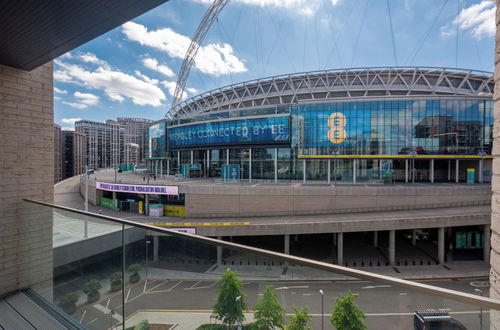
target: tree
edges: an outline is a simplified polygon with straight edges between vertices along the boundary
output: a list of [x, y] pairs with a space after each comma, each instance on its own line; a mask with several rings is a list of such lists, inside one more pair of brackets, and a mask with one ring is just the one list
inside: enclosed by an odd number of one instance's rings
[[305, 306], [301, 309], [298, 308], [294, 305], [292, 305], [292, 308], [295, 314], [290, 317], [290, 322], [286, 328], [286, 330], [312, 330], [312, 328], [307, 326], [307, 323], [313, 318], [309, 315], [307, 306]]
[[336, 329], [341, 330], [360, 330], [367, 329], [363, 321], [366, 317], [359, 307], [354, 301], [356, 297], [353, 293], [349, 292], [344, 296], [337, 297], [335, 306], [333, 306], [333, 312], [330, 319], [332, 324]]
[[283, 329], [285, 320], [285, 309], [281, 305], [278, 300], [274, 287], [270, 285], [271, 286], [267, 286], [263, 293], [263, 297], [258, 301], [254, 308], [255, 312], [254, 313], [255, 323], [258, 329], [267, 330], [276, 328]]
[[242, 286], [242, 282], [237, 278], [238, 274], [228, 269], [226, 271], [218, 282], [217, 292], [219, 293], [216, 303], [213, 308], [213, 312], [215, 317], [230, 326], [238, 322], [243, 322], [244, 320], [243, 310], [248, 308], [245, 299], [245, 295], [241, 290]]

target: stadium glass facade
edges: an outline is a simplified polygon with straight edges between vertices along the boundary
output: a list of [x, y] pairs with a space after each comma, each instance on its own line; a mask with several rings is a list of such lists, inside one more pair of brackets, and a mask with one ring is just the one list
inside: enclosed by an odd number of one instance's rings
[[320, 102], [299, 102], [295, 104], [216, 111], [191, 115], [183, 118], [161, 121], [151, 127], [150, 136], [155, 136], [153, 131], [161, 132], [158, 141], [152, 143], [150, 167], [156, 172], [173, 174], [180, 173], [183, 164], [194, 164], [198, 170], [190, 176], [207, 178], [222, 176], [222, 166], [228, 164], [239, 166], [238, 180], [262, 180], [278, 182], [296, 180], [306, 182], [362, 182], [383, 183], [408, 182], [471, 182], [471, 172], [475, 182], [487, 182], [491, 180], [491, 159], [493, 116], [491, 95], [465, 95], [441, 96], [432, 95], [413, 97], [388, 97], [327, 100]]

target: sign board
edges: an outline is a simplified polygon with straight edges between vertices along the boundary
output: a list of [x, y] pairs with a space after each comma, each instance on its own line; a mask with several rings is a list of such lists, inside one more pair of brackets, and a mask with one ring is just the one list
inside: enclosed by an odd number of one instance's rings
[[183, 233], [192, 234], [196, 234], [196, 228], [192, 227], [170, 227], [172, 228], [167, 228], [170, 230]]
[[184, 125], [167, 128], [168, 134], [168, 141], [170, 148], [191, 146], [214, 145], [232, 145], [258, 143], [289, 143], [290, 138], [289, 125], [290, 120], [289, 116], [282, 116], [278, 117], [253, 118], [247, 119], [231, 120]]
[[145, 185], [126, 184], [110, 183], [100, 182], [96, 182], [96, 189], [108, 191], [130, 193], [146, 194], [169, 195], [179, 195], [178, 186], [167, 186]]
[[143, 202], [141, 201], [139, 201], [138, 213], [141, 214], [145, 213], [143, 211]]
[[229, 165], [222, 165], [222, 169], [221, 167], [222, 173], [222, 177], [224, 181], [238, 181], [239, 177], [239, 165], [235, 164], [231, 164]]
[[475, 169], [473, 168], [467, 168], [467, 185], [474, 185], [475, 181]]

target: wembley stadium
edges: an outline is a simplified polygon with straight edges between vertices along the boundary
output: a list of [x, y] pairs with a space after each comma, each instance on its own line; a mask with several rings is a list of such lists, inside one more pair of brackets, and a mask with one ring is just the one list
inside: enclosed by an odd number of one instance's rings
[[286, 181], [340, 183], [453, 182], [482, 183], [491, 181], [491, 157], [493, 122], [492, 98], [494, 86], [493, 73], [463, 69], [423, 67], [378, 67], [329, 70], [276, 76], [231, 85], [206, 92], [181, 102], [171, 108], [164, 119], [154, 123], [149, 129], [150, 155], [148, 166], [156, 173], [181, 175], [185, 177], [203, 178], [218, 177], [230, 181], [243, 181], [264, 180], [275, 183]]

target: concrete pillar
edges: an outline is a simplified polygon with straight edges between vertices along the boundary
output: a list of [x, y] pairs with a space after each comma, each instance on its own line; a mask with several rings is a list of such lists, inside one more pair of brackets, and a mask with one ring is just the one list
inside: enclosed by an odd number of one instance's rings
[[177, 165], [178, 169], [178, 173], [182, 172], [181, 171], [181, 163], [180, 150], [178, 150], [177, 152], [178, 164], [177, 162], [178, 167]]
[[[218, 245], [217, 246], [217, 265], [222, 265], [222, 246]], [[220, 236], [217, 237], [218, 240], [222, 240], [222, 237]]]
[[430, 162], [430, 182], [433, 183], [434, 183], [434, 159], [431, 159]]
[[395, 264], [395, 230], [390, 230], [389, 233], [389, 261], [391, 266], [394, 266]]
[[408, 170], [408, 163], [409, 163], [408, 159], [405, 159], [405, 183], [408, 183], [409, 179]]
[[167, 160], [166, 165], [167, 169], [166, 167], [166, 171], [167, 173], [166, 172], [167, 177], [167, 179], [170, 173], [170, 160]]
[[153, 236], [153, 261], [159, 261], [159, 236], [155, 235], [157, 236]]
[[303, 184], [307, 183], [306, 182], [306, 159], [303, 159]]
[[229, 157], [229, 149], [226, 149], [226, 164], [229, 165], [230, 158]]
[[327, 165], [327, 181], [329, 185], [331, 181], [331, 173], [330, 175], [331, 169], [331, 159], [328, 159], [327, 162], [328, 162]]
[[378, 231], [374, 231], [373, 234], [373, 243], [374, 247], [377, 247], [378, 245]]
[[290, 236], [289, 234], [285, 234], [284, 237], [284, 254], [290, 255]]
[[412, 246], [416, 246], [416, 240], [417, 236], [416, 234], [416, 230], [412, 230], [412, 234], [411, 243]]
[[353, 159], [353, 173], [352, 182], [355, 183], [356, 183], [356, 179], [357, 173], [356, 174], [357, 166], [357, 159]]
[[274, 166], [274, 182], [277, 183], [278, 181], [278, 148], [275, 148]]
[[116, 202], [115, 203], [116, 197], [116, 192], [112, 192], [113, 208], [114, 206]]
[[479, 162], [479, 183], [483, 184], [483, 159], [480, 159]]
[[160, 178], [164, 177], [163, 176], [163, 160], [160, 160]]
[[147, 194], [145, 194], [145, 206], [144, 213], [145, 215], [149, 215], [149, 195]]
[[490, 225], [484, 225], [483, 230], [483, 257], [484, 261], [489, 262], [490, 260], [490, 246], [491, 248], [490, 241], [491, 232], [490, 229]]
[[451, 181], [451, 160], [448, 160], [448, 181]]
[[459, 181], [459, 161], [460, 160], [456, 159], [455, 168], [455, 182], [458, 183]]
[[338, 233], [337, 236], [337, 264], [339, 265], [343, 265], [343, 233]]
[[336, 248], [337, 244], [337, 233], [333, 233], [333, 244]]
[[190, 164], [193, 164], [194, 160], [194, 151], [192, 150], [190, 150]]
[[445, 229], [444, 227], [440, 227], [439, 229], [438, 227], [438, 260], [439, 264], [444, 264], [445, 260], [444, 261], [445, 253]]
[[250, 147], [249, 152], [249, 174], [248, 179], [249, 177], [249, 183], [253, 182], [252, 181], [252, 150]]
[[207, 149], [206, 166], [206, 173], [205, 177], [208, 178], [210, 174], [209, 172], [210, 168], [210, 151], [211, 150]]

